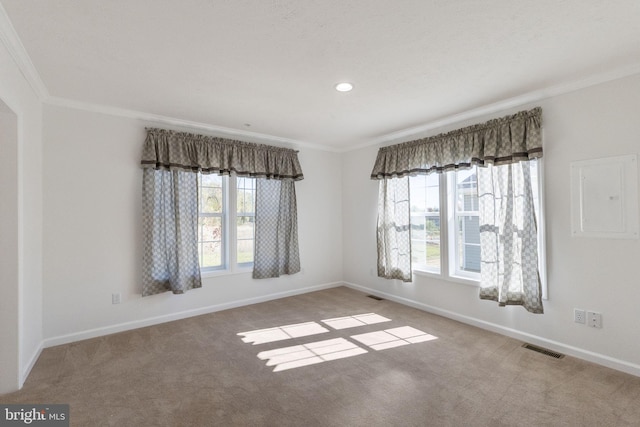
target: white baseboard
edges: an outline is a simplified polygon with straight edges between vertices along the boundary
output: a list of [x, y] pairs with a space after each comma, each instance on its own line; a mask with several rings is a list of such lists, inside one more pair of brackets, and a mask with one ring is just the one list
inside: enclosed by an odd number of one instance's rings
[[21, 373], [20, 383], [19, 384], [19, 388], [22, 388], [23, 385], [40, 356], [44, 348], [44, 342], [41, 342], [36, 350], [33, 354], [28, 363], [23, 369]]
[[[288, 291], [269, 294], [257, 297], [233, 301], [215, 305], [148, 318], [101, 327], [45, 339], [40, 348], [45, 348], [112, 334], [182, 319], [229, 309], [307, 293], [335, 287], [342, 286], [344, 282], [334, 282], [332, 283], [322, 284]], [[38, 357], [34, 357], [33, 365]]]
[[374, 295], [405, 305], [424, 311], [484, 329], [522, 341], [547, 348], [581, 359], [640, 377], [640, 365], [636, 364], [555, 341], [482, 320], [432, 306], [413, 300], [401, 297], [364, 286], [348, 282], [343, 282], [345, 286]]

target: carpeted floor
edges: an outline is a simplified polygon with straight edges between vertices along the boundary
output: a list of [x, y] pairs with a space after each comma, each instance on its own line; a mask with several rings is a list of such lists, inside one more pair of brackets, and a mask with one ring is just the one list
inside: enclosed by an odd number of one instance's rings
[[[554, 426], [640, 426], [640, 378], [569, 357], [558, 359], [522, 348], [519, 341], [384, 300], [379, 302], [349, 288], [335, 288], [46, 349], [20, 392], [0, 396], [0, 403], [70, 403], [72, 426]], [[338, 330], [321, 320], [359, 315], [373, 313], [391, 320], [366, 324], [377, 316], [341, 319], [332, 325], [353, 327]], [[245, 332], [303, 323], [307, 325], [276, 329], [260, 334], [237, 335]]]

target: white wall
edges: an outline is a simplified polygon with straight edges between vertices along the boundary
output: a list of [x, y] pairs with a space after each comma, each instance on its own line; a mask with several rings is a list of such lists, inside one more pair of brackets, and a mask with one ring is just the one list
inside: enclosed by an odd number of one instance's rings
[[[375, 278], [375, 227], [377, 183], [368, 179], [378, 149], [373, 147], [340, 154], [301, 148], [300, 159], [306, 178], [297, 184], [302, 274], [255, 282], [248, 273], [204, 279], [204, 287], [177, 297], [168, 293], [140, 298], [141, 220], [141, 173], [139, 162], [145, 127], [154, 123], [55, 106], [45, 105], [42, 129], [42, 105], [3, 47], [0, 51], [0, 98], [17, 117], [17, 137], [13, 159], [17, 158], [9, 191], [16, 204], [9, 219], [0, 216], [2, 225], [10, 228], [17, 224], [17, 241], [10, 253], [2, 253], [3, 260], [17, 260], [16, 277], [0, 283], [8, 302], [1, 312], [0, 391], [18, 388], [38, 355], [42, 343], [53, 345], [186, 316], [330, 286], [343, 281], [435, 312], [535, 342], [640, 375], [639, 284], [634, 267], [640, 259], [639, 240], [577, 239], [570, 237], [569, 162], [640, 152], [640, 76], [636, 75], [538, 102], [543, 108], [545, 144], [546, 209], [549, 295], [544, 315], [533, 315], [518, 307], [501, 308], [477, 298], [477, 288], [421, 276], [409, 285]], [[573, 307], [602, 312], [604, 328], [592, 329], [572, 322]], [[434, 134], [535, 106], [523, 106], [427, 133]], [[111, 305], [111, 293], [123, 293], [122, 305]]]
[[[478, 288], [417, 275], [413, 283], [404, 284], [375, 277], [376, 255], [375, 229], [377, 194], [377, 182], [369, 179], [377, 151], [376, 147], [345, 153], [343, 160], [343, 228], [344, 278], [348, 282], [431, 311], [557, 349], [587, 359], [640, 375], [640, 282], [637, 267], [640, 261], [640, 240], [572, 238], [570, 234], [570, 162], [574, 161], [630, 154], [640, 152], [640, 74], [554, 97], [533, 104], [437, 130], [416, 137], [432, 135], [539, 105], [543, 107], [545, 198], [546, 202], [548, 282], [549, 298], [545, 303], [545, 315], [533, 315], [519, 307], [500, 308], [493, 302], [478, 300]], [[603, 316], [603, 329], [593, 329], [573, 322], [573, 308], [580, 308], [600, 312]]]
[[0, 101], [2, 105], [0, 124], [0, 183], [0, 234], [2, 241], [0, 245], [0, 326], [0, 393], [15, 390], [21, 386], [39, 354], [42, 337], [42, 242], [41, 237], [42, 221], [41, 198], [42, 194], [41, 147], [41, 102], [22, 75], [4, 44], [0, 43]]
[[[340, 154], [300, 148], [299, 158], [306, 178], [296, 183], [302, 273], [276, 279], [252, 280], [249, 273], [203, 279], [203, 288], [190, 291], [183, 295], [163, 294], [142, 298], [140, 281], [142, 252], [141, 209], [142, 172], [139, 164], [146, 126], [160, 126], [130, 118], [125, 118], [55, 106], [46, 105], [44, 109], [44, 274], [44, 332], [47, 346], [182, 317], [334, 285], [342, 279], [341, 200], [341, 169]], [[122, 304], [112, 306], [111, 293], [122, 292]]]
[[3, 326], [0, 330], [0, 337], [2, 344], [0, 348], [0, 393], [15, 390], [19, 383], [19, 282], [19, 247], [18, 230], [19, 226], [18, 179], [18, 135], [17, 131], [18, 121], [17, 116], [4, 102], [0, 102], [0, 200], [4, 201], [0, 205], [0, 291], [2, 295], [0, 299], [0, 322]]

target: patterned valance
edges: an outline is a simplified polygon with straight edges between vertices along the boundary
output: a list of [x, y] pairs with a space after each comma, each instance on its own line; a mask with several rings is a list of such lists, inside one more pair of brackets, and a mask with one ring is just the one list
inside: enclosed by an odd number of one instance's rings
[[227, 175], [234, 171], [238, 176], [259, 177], [280, 180], [303, 180], [303, 175], [298, 158], [297, 151], [290, 149], [226, 139], [222, 138], [154, 128], [147, 128], [147, 134], [144, 146], [141, 164], [145, 168], [172, 170], [178, 170]]
[[474, 165], [495, 164], [495, 165], [512, 163], [542, 157], [541, 118], [542, 109], [538, 107], [528, 111], [521, 111], [514, 115], [508, 116], [434, 136], [390, 146], [380, 148], [370, 178], [379, 180], [388, 178], [419, 174], [440, 173], [450, 170], [468, 168]]

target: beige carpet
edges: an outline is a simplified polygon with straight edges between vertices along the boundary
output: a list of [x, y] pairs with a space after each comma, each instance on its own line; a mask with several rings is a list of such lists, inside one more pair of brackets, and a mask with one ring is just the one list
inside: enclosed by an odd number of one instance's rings
[[[0, 396], [0, 403], [70, 403], [71, 425], [80, 426], [528, 426], [609, 426], [640, 425], [640, 378], [569, 357], [559, 360], [521, 347], [521, 342], [384, 300], [379, 302], [349, 288], [336, 288], [45, 349], [21, 392]], [[346, 329], [334, 329], [321, 320], [359, 315], [373, 313], [391, 320], [367, 325], [368, 317], [342, 319], [334, 325], [355, 325]], [[307, 325], [276, 329], [264, 334], [248, 334], [246, 340], [263, 341], [314, 332], [320, 333], [258, 344], [246, 343], [238, 333], [303, 323]], [[312, 361], [318, 363], [291, 368]]]

